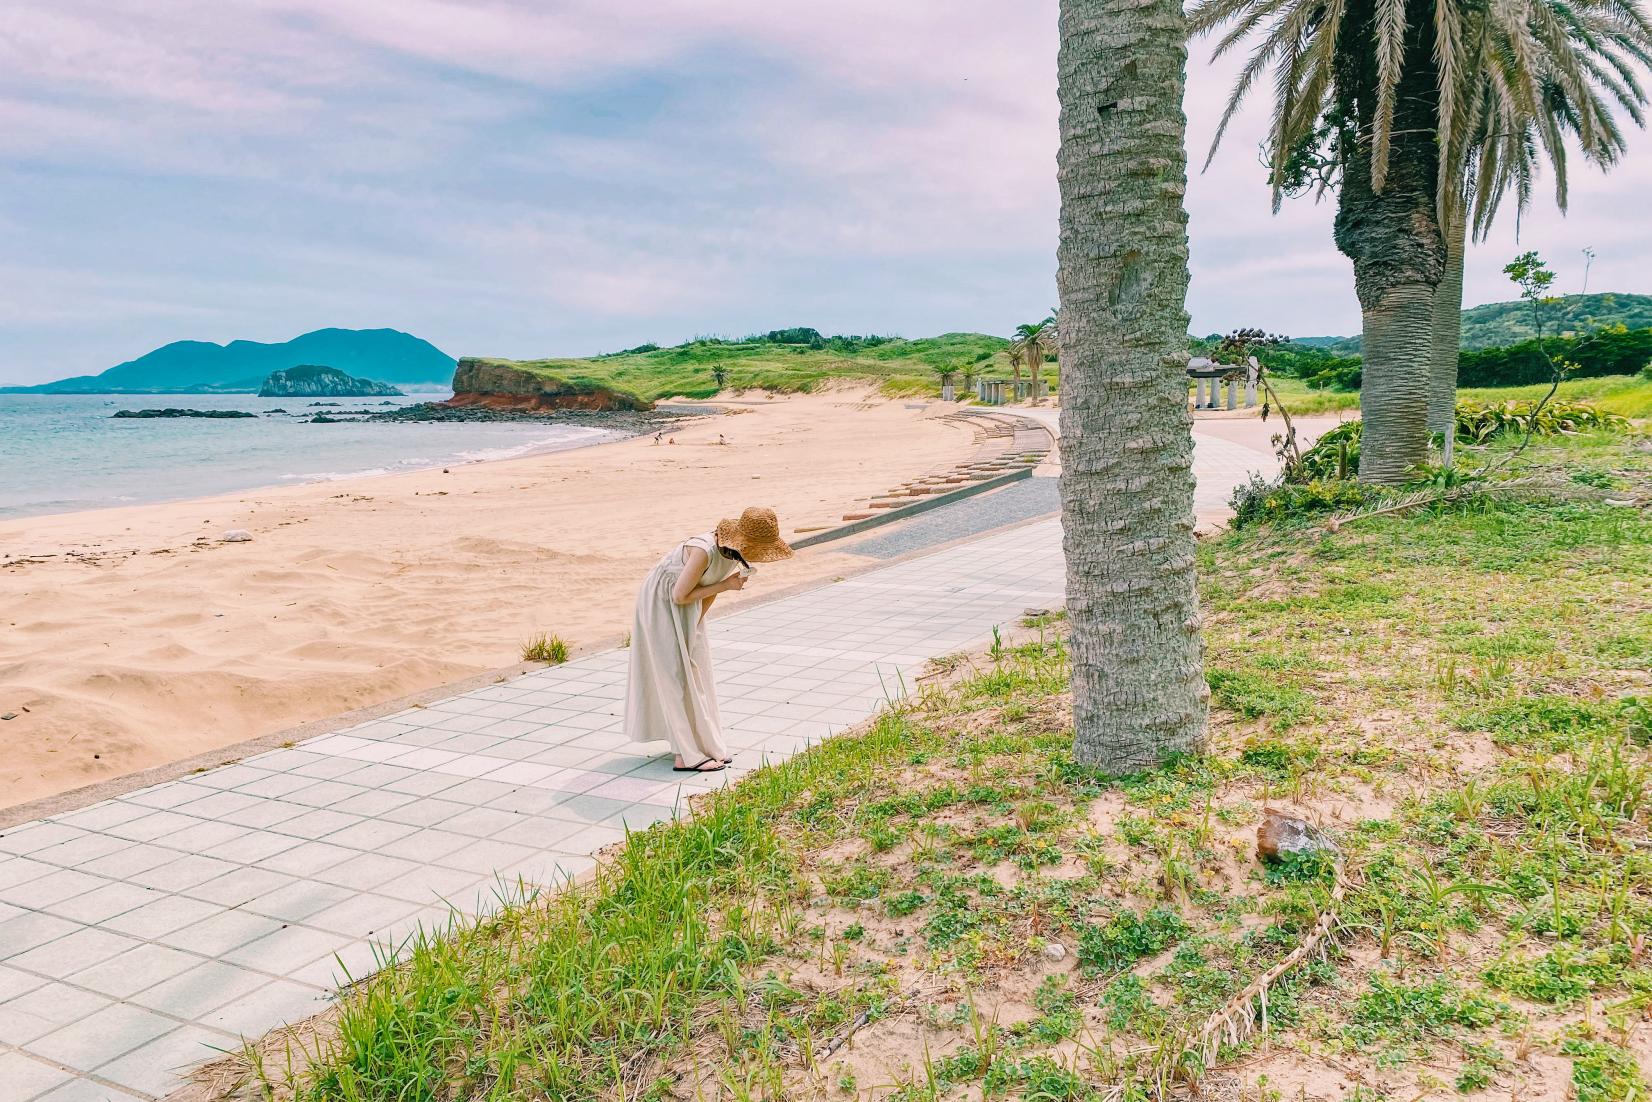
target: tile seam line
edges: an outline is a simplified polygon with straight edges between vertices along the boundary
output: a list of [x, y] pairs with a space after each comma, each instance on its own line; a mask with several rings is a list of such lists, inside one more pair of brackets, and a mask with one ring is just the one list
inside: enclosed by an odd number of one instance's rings
[[[378, 704], [246, 740], [188, 758], [0, 810], [0, 833], [34, 821], [61, 815], [133, 792], [225, 766], [254, 755], [329, 734], [419, 705], [442, 700], [556, 668], [520, 662]], [[1059, 516], [1056, 511], [913, 551], [893, 559], [876, 560], [843, 576], [845, 580], [854, 580], [1037, 524]], [[839, 583], [815, 581], [794, 586], [768, 594], [722, 616], [713, 616], [713, 622], [731, 618], [807, 593], [824, 591]], [[591, 651], [577, 655], [576, 661], [613, 652], [622, 636], [614, 636], [594, 645]]]

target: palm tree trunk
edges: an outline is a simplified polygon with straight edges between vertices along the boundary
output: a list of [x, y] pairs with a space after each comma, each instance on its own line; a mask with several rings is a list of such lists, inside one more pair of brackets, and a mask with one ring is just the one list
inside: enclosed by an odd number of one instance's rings
[[1363, 364], [1360, 403], [1362, 422], [1359, 472], [1361, 480], [1376, 483], [1399, 483], [1428, 456], [1429, 436], [1427, 423], [1430, 394], [1429, 368], [1433, 351], [1432, 321], [1435, 314], [1436, 289], [1422, 282], [1394, 286], [1363, 311]]
[[1061, 115], [1059, 284], [1062, 364], [1062, 498], [1077, 759], [1119, 774], [1153, 766], [1172, 753], [1196, 750], [1206, 737], [1207, 697], [1194, 570], [1191, 420], [1186, 408], [1187, 256], [1183, 95], [1186, 27], [1181, 0], [1061, 0], [1059, 76]]
[[1378, 108], [1376, 61], [1369, 46], [1374, 9], [1368, 0], [1350, 0], [1350, 28], [1364, 27], [1364, 33], [1344, 32], [1339, 63], [1343, 113], [1350, 120], [1339, 155], [1343, 168], [1334, 232], [1337, 247], [1352, 260], [1364, 324], [1362, 355], [1360, 480], [1380, 484], [1400, 483], [1428, 458], [1428, 417], [1433, 362], [1435, 301], [1447, 257], [1436, 204], [1439, 157], [1434, 135], [1438, 115], [1430, 0], [1408, 0], [1405, 55], [1397, 87], [1386, 179], [1379, 191], [1373, 175], [1371, 138]]
[[1461, 334], [1461, 319], [1466, 241], [1466, 219], [1462, 210], [1449, 213], [1444, 225], [1446, 256], [1445, 269], [1438, 288], [1434, 313], [1428, 427], [1433, 433], [1445, 433], [1454, 430], [1457, 380]]

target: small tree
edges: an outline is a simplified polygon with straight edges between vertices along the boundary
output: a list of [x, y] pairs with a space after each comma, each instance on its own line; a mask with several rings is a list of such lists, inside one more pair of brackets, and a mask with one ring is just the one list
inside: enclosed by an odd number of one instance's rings
[[728, 377], [728, 370], [725, 364], [714, 364], [711, 368], [711, 372], [713, 376], [714, 382], [719, 391], [723, 390], [726, 385]]

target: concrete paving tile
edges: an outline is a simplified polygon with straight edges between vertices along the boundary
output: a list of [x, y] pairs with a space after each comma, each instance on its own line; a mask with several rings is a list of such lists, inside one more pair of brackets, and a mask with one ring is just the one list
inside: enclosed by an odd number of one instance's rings
[[257, 862], [260, 867], [296, 877], [309, 877], [336, 866], [358, 855], [358, 851], [324, 841], [308, 841]]
[[165, 847], [151, 844], [134, 844], [81, 865], [78, 870], [116, 880], [126, 880], [184, 855]]
[[259, 797], [228, 790], [219, 790], [200, 798], [175, 806], [172, 810], [201, 820], [230, 821], [230, 816], [263, 802]]
[[201, 958], [177, 949], [155, 944], [140, 944], [134, 948], [69, 976], [68, 982], [117, 999], [122, 999], [169, 979], [198, 965]]
[[128, 878], [130, 882], [163, 891], [176, 892], [186, 891], [208, 881], [235, 871], [239, 867], [229, 862], [200, 855], [189, 854]]
[[19, 1052], [0, 1052], [0, 1083], [5, 1086], [13, 1102], [29, 1102], [55, 1087], [68, 1083], [73, 1077], [71, 1073], [52, 1066]]
[[38, 1097], [34, 1102], [141, 1102], [140, 1097], [120, 1089], [104, 1085], [89, 1079], [82, 1078], [72, 1080]]
[[[363, 789], [360, 794], [345, 800], [335, 808], [343, 813], [373, 817], [383, 817], [386, 813], [416, 802], [416, 798], [412, 795], [373, 789]], [[381, 765], [369, 768], [389, 768]]]
[[361, 892], [344, 901], [309, 916], [304, 924], [318, 929], [357, 938], [371, 938], [382, 935], [389, 927], [416, 911], [419, 906], [408, 901], [381, 894]]
[[475, 841], [473, 837], [445, 830], [430, 828], [417, 831], [380, 848], [379, 855], [407, 860], [416, 864], [424, 862], [433, 862]]
[[61, 871], [55, 866], [26, 857], [12, 857], [0, 862], [0, 892], [56, 872]]
[[471, 871], [437, 866], [424, 866], [413, 872], [380, 885], [375, 889], [375, 893], [405, 900], [420, 906], [441, 905], [445, 908], [456, 896], [478, 882], [479, 874]]
[[299, 1021], [325, 1008], [326, 1002], [321, 992], [311, 987], [288, 981], [272, 980], [260, 988], [206, 1015], [199, 1024], [240, 1036], [257, 1037], [277, 1026]]
[[0, 964], [0, 1006], [6, 1005], [9, 1001], [37, 988], [48, 982], [44, 978], [17, 970]]
[[96, 1075], [130, 1089], [162, 1097], [184, 1085], [186, 1074], [197, 1066], [240, 1048], [239, 1042], [223, 1033], [184, 1025], [96, 1069]]
[[350, 940], [342, 935], [300, 926], [287, 926], [221, 955], [223, 961], [275, 975], [281, 975], [334, 951]]
[[224, 817], [225, 821], [260, 831], [267, 830], [310, 810], [303, 806], [273, 798], [257, 798], [255, 802], [237, 811], [228, 813]]
[[208, 1013], [269, 983], [268, 977], [252, 970], [214, 960], [201, 963], [178, 975], [131, 996], [128, 1001], [183, 1020], [202, 1020]]
[[532, 856], [535, 851], [530, 847], [504, 842], [482, 839], [443, 858], [441, 863], [448, 867], [480, 874], [490, 874], [499, 869], [508, 867]]
[[323, 808], [310, 811], [280, 824], [278, 829], [280, 833], [312, 840], [320, 839], [344, 828], [364, 821], [363, 817]]
[[74, 921], [86, 924], [101, 924], [114, 917], [154, 901], [158, 895], [154, 890], [123, 882], [107, 882], [102, 886], [60, 902], [41, 908], [49, 912]]
[[0, 891], [0, 901], [27, 908], [39, 909], [110, 884], [109, 880], [70, 869], [61, 869], [44, 876], [28, 880]]
[[160, 943], [194, 952], [209, 958], [220, 957], [227, 952], [280, 929], [282, 924], [279, 920], [236, 910], [226, 910], [204, 920], [186, 926], [155, 939]]
[[172, 894], [151, 893], [151, 902], [103, 921], [102, 927], [140, 939], [148, 940], [157, 938], [219, 913], [222, 909], [216, 904]]
[[241, 910], [291, 923], [304, 921], [308, 916], [349, 899], [355, 892], [350, 888], [313, 879], [293, 881], [268, 893], [255, 897], [241, 906]]
[[248, 830], [219, 844], [203, 850], [206, 855], [241, 865], [258, 864], [269, 858], [303, 844], [298, 838], [263, 830]]
[[0, 923], [0, 960], [9, 959], [40, 946], [61, 938], [82, 928], [79, 924], [58, 916], [37, 912], [27, 912]]
[[81, 926], [64, 936], [9, 958], [8, 962], [12, 967], [52, 977], [67, 976], [81, 969], [101, 962], [136, 947], [141, 943], [130, 937], [97, 927]]
[[330, 844], [361, 850], [372, 850], [415, 832], [418, 828], [411, 825], [373, 819], [366, 819], [324, 836], [323, 840]]
[[81, 1071], [90, 1071], [170, 1032], [178, 1024], [141, 1007], [117, 1003], [100, 1009], [29, 1044], [30, 1052]]
[[[409, 860], [375, 852], [360, 854], [333, 868], [317, 874], [316, 879], [338, 887], [346, 896], [374, 888], [383, 883], [416, 870], [421, 864], [434, 859], [431, 853], [422, 854], [422, 861]], [[428, 835], [434, 832], [420, 831], [420, 835]], [[468, 840], [463, 840], [462, 844], [468, 844]]]
[[449, 790], [457, 783], [454, 778], [438, 774], [417, 772], [399, 780], [388, 782], [385, 786], [387, 790], [419, 796], [428, 796]]
[[185, 890], [183, 894], [229, 907], [239, 906], [252, 899], [266, 894], [293, 882], [293, 877], [264, 868], [252, 867], [236, 867], [231, 871]]
[[474, 838], [486, 838], [514, 824], [518, 818], [515, 814], [496, 810], [490, 807], [473, 807], [449, 817], [442, 824], [442, 830], [469, 835]]
[[99, 831], [149, 814], [150, 809], [118, 799], [104, 801], [58, 817], [54, 821], [83, 830]]
[[0, 1044], [22, 1046], [113, 1004], [110, 998], [53, 980], [0, 1004]]
[[26, 856], [48, 847], [88, 836], [90, 832], [58, 822], [46, 821], [36, 821], [0, 832], [0, 852]]

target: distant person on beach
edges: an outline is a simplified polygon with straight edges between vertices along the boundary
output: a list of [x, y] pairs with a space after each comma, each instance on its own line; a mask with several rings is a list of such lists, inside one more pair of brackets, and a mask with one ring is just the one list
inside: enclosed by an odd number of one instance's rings
[[780, 536], [776, 513], [769, 508], [747, 508], [738, 519], [724, 519], [710, 532], [686, 540], [664, 556], [646, 576], [637, 600], [631, 642], [624, 735], [637, 742], [668, 741], [674, 756], [675, 772], [714, 772], [724, 770], [733, 760], [722, 737], [704, 617], [719, 593], [742, 590], [752, 573], [752, 564], [788, 559], [793, 552]]

